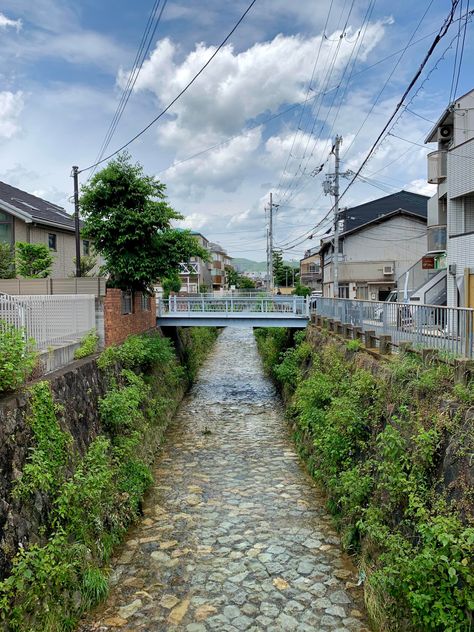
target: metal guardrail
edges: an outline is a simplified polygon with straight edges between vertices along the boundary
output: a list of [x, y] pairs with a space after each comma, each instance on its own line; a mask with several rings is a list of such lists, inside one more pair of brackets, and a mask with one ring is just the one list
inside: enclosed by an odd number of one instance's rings
[[364, 331], [373, 331], [375, 337], [382, 335], [391, 335], [391, 345], [398, 346], [403, 342], [409, 342], [416, 346], [439, 349], [458, 357], [474, 358], [474, 309], [449, 307], [434, 305], [422, 305], [411, 303], [398, 303], [329, 298], [318, 298], [312, 306], [312, 311], [323, 318], [329, 318], [354, 327], [359, 327]]
[[39, 295], [19, 296], [0, 295], [0, 332], [2, 321], [24, 330], [26, 338], [34, 338], [38, 350], [44, 350], [50, 346], [64, 344], [81, 338], [95, 326], [95, 295], [71, 295], [43, 296]]
[[291, 314], [295, 316], [307, 317], [309, 313], [309, 303], [304, 297], [294, 296], [248, 297], [229, 297], [225, 298], [207, 297], [178, 297], [174, 296], [169, 299], [157, 299], [157, 312], [159, 317], [168, 314], [178, 314], [182, 316], [193, 314], [214, 314], [218, 315], [229, 314], [266, 314], [270, 315], [281, 314]]

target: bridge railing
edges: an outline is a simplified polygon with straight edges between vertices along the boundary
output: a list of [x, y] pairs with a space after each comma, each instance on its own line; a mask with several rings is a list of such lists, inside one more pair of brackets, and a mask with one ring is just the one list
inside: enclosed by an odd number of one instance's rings
[[306, 317], [309, 313], [309, 303], [304, 297], [294, 296], [251, 297], [178, 297], [174, 296], [169, 299], [158, 299], [158, 315], [163, 316], [167, 314], [178, 314], [182, 316], [186, 314], [201, 314], [208, 315], [212, 313], [217, 314], [290, 314], [297, 316]]

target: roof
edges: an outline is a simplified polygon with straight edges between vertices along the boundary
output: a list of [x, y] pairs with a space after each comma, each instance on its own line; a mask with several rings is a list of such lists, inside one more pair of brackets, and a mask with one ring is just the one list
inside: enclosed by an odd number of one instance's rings
[[453, 111], [455, 107], [455, 104], [459, 102], [463, 99], [470, 94], [474, 92], [474, 88], [456, 99], [448, 105], [426, 137], [425, 143], [435, 142], [438, 140], [437, 135], [438, 128], [444, 124], [451, 124], [453, 119]]
[[211, 242], [209, 245], [209, 249], [214, 252], [216, 252], [224, 254], [228, 256], [227, 253], [227, 252], [223, 247], [218, 244], [214, 242]]
[[427, 218], [427, 204], [429, 197], [423, 195], [402, 190], [396, 193], [388, 195], [366, 203], [346, 209], [340, 212], [340, 218], [344, 220], [344, 233], [348, 232], [357, 227], [368, 223], [382, 216], [401, 209], [425, 219]]
[[12, 186], [0, 181], [0, 208], [20, 218], [29, 223], [33, 222], [62, 228], [66, 230], [74, 230], [74, 219], [64, 208]]

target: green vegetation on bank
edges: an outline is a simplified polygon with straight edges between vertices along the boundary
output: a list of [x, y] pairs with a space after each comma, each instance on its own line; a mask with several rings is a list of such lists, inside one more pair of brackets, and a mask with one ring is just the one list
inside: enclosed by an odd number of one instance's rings
[[12, 325], [0, 320], [0, 396], [4, 393], [12, 391], [21, 387], [33, 371], [37, 361], [37, 354], [33, 351], [34, 345], [34, 341], [25, 339], [25, 333], [23, 329], [18, 329]]
[[99, 341], [99, 337], [95, 328], [87, 333], [81, 341], [80, 346], [76, 350], [74, 354], [74, 359], [81, 359], [93, 354], [97, 351]]
[[387, 365], [379, 366], [355, 344], [344, 345], [324, 332], [318, 333], [316, 344], [309, 344], [305, 332], [294, 335], [283, 329], [260, 329], [255, 333], [265, 367], [282, 389], [299, 448], [313, 476], [326, 489], [329, 507], [341, 532], [345, 548], [358, 554], [368, 610], [377, 629], [386, 631], [467, 632], [473, 627], [474, 591], [474, 490], [469, 487], [469, 459], [474, 452], [474, 434], [471, 422], [466, 423], [467, 408], [474, 402], [474, 387], [455, 386], [451, 367], [442, 363], [425, 364], [417, 354], [409, 353], [395, 357]]
[[121, 346], [110, 347], [101, 354], [97, 362], [108, 387], [99, 404], [100, 433], [92, 441], [82, 456], [74, 446], [73, 438], [61, 422], [65, 411], [54, 402], [49, 383], [44, 380], [31, 386], [29, 421], [34, 438], [34, 445], [12, 494], [27, 506], [40, 499], [48, 514], [38, 543], [20, 549], [14, 560], [11, 573], [0, 585], [0, 625], [10, 632], [64, 632], [74, 629], [80, 614], [107, 596], [108, 584], [104, 566], [129, 525], [139, 514], [144, 493], [152, 481], [151, 464], [167, 423], [174, 412], [188, 383], [217, 335], [216, 330], [200, 329], [186, 333], [187, 366], [178, 363], [172, 343], [159, 335], [130, 336]]

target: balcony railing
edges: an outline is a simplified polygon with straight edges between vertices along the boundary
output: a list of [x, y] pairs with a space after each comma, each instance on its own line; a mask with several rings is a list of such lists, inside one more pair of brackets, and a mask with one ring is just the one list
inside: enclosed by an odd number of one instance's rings
[[447, 238], [447, 229], [446, 225], [437, 225], [435, 226], [429, 226], [427, 230], [428, 252], [437, 252], [446, 250]]
[[432, 184], [437, 184], [443, 179], [447, 177], [447, 150], [439, 150], [429, 153], [427, 157], [428, 161], [428, 182]]

